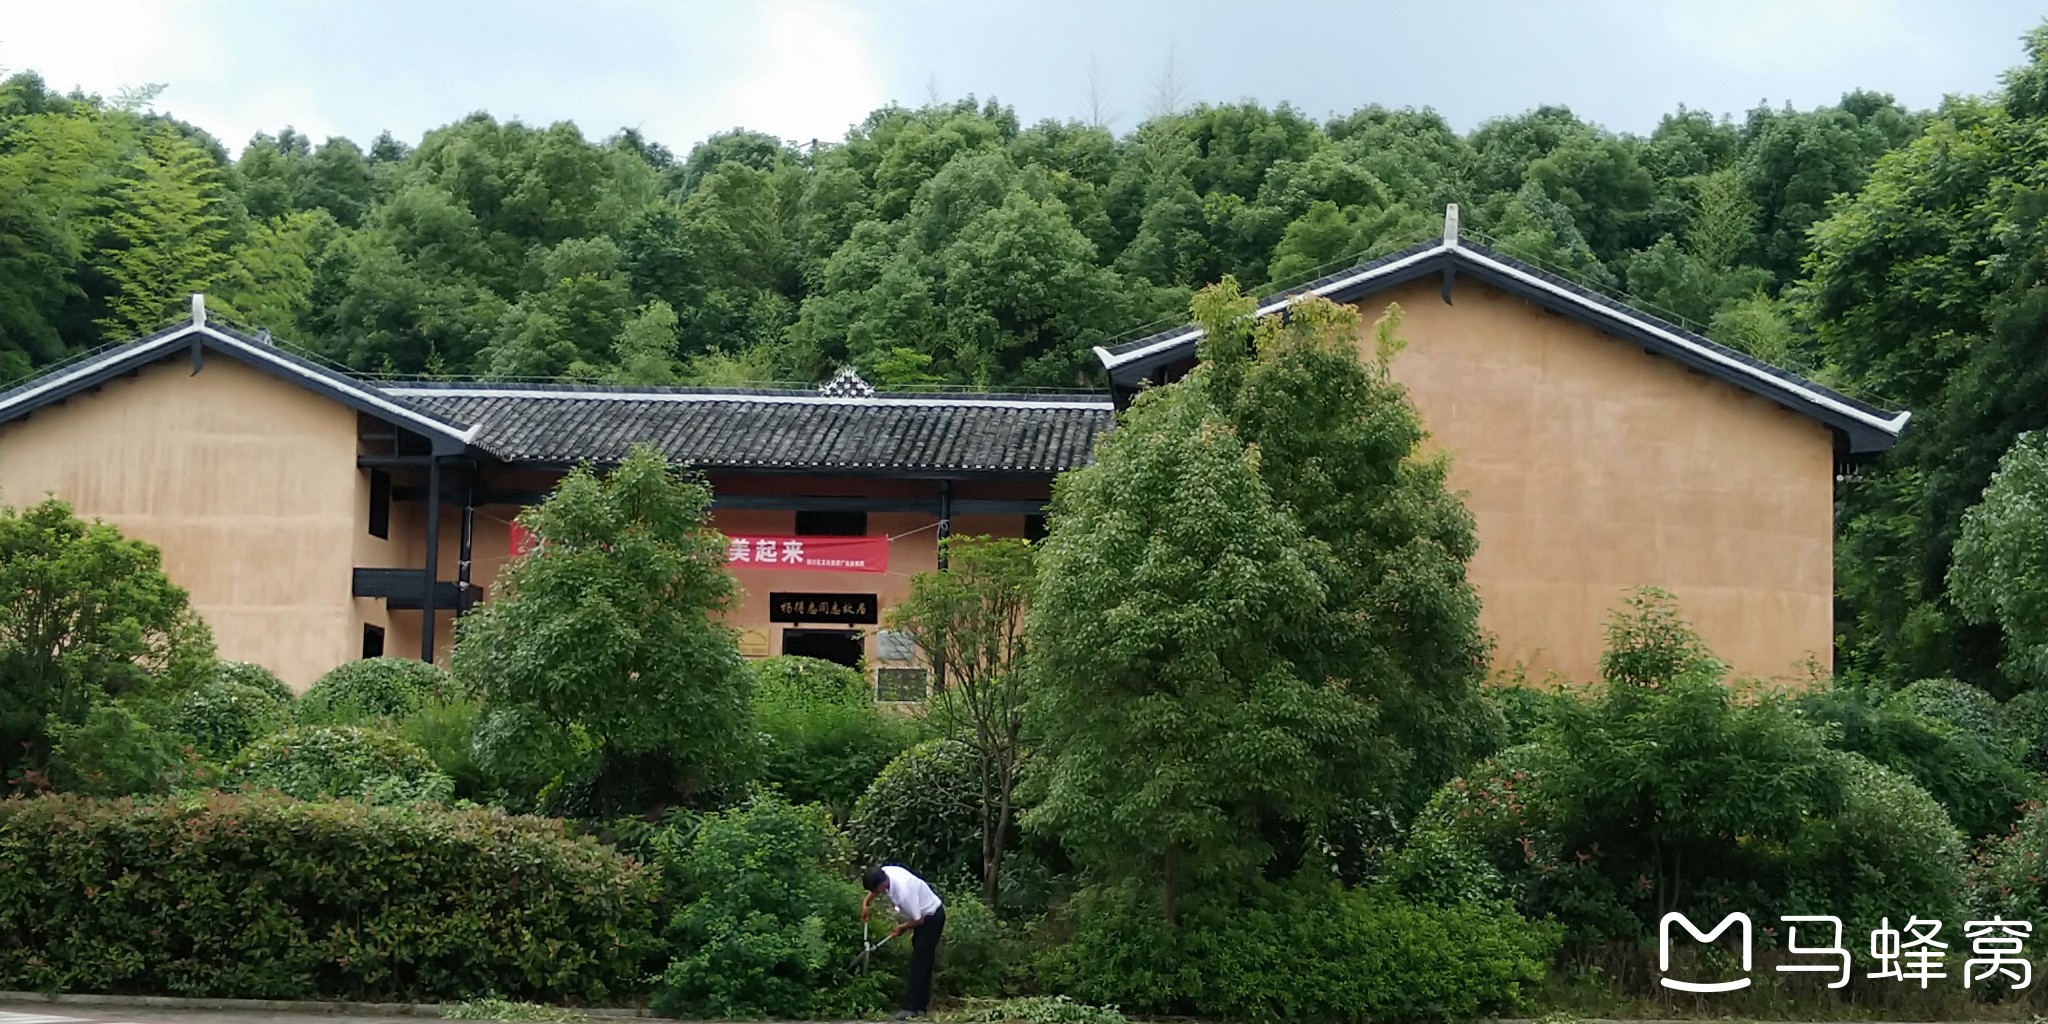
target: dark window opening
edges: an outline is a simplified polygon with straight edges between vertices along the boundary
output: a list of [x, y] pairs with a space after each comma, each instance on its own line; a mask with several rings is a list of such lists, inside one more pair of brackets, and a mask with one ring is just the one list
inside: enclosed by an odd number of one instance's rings
[[821, 511], [796, 511], [795, 516], [795, 534], [801, 536], [865, 536], [867, 532], [867, 514], [863, 512]]
[[1042, 515], [1026, 515], [1024, 533], [1027, 540], [1035, 543], [1042, 540], [1047, 536], [1046, 517]]
[[362, 651], [362, 657], [366, 659], [382, 657], [384, 653], [385, 629], [375, 625], [365, 624], [363, 628]]
[[864, 646], [861, 632], [852, 630], [814, 629], [787, 628], [783, 632], [782, 654], [786, 656], [814, 658], [858, 669], [864, 656]]
[[368, 533], [381, 539], [388, 539], [389, 535], [391, 496], [391, 479], [389, 473], [380, 469], [370, 469], [369, 519]]

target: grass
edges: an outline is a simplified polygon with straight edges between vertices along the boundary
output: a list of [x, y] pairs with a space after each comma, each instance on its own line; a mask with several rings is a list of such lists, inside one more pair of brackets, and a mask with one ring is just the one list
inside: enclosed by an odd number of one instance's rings
[[585, 1016], [572, 1010], [538, 1004], [518, 1002], [496, 998], [484, 998], [443, 1007], [443, 1019], [517, 1022], [536, 1021], [559, 1022], [577, 1022], [587, 1020]]

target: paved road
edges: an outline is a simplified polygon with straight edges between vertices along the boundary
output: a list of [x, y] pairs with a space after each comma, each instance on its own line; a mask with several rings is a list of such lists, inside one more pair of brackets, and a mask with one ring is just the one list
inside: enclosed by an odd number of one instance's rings
[[22, 1004], [0, 1004], [0, 1024], [428, 1024], [433, 1018], [411, 1017], [372, 1017], [310, 1012], [225, 1010], [211, 1011], [61, 1004], [32, 1005]]

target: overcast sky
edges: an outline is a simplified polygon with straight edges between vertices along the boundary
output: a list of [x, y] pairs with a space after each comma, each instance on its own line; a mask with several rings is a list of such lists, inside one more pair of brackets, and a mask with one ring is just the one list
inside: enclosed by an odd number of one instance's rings
[[126, 85], [167, 84], [157, 108], [203, 126], [236, 151], [254, 133], [291, 125], [317, 139], [340, 133], [364, 143], [385, 128], [407, 141], [476, 109], [533, 123], [572, 119], [594, 138], [631, 125], [681, 154], [709, 133], [740, 125], [796, 140], [835, 139], [877, 105], [971, 94], [1012, 104], [1025, 121], [1087, 116], [1091, 61], [1120, 131], [1146, 116], [1169, 51], [1176, 54], [1190, 100], [1288, 102], [1317, 117], [1370, 104], [1433, 106], [1463, 130], [1486, 118], [1559, 102], [1614, 130], [1646, 132], [1679, 104], [1736, 115], [1761, 101], [1819, 106], [1858, 86], [1891, 92], [1912, 107], [1932, 106], [1947, 94], [1989, 92], [2022, 56], [2020, 36], [2043, 18], [2043, 6], [2014, 0], [1453, 0], [1291, 3], [1280, 0], [872, 0], [670, 0], [0, 0], [0, 70], [35, 69], [55, 87], [112, 94]]

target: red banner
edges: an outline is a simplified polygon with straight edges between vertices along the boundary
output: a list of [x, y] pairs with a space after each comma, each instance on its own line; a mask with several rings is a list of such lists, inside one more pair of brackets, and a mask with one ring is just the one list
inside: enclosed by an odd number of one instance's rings
[[886, 571], [889, 538], [877, 536], [847, 537], [833, 536], [778, 537], [762, 536], [730, 536], [728, 563], [735, 568], [765, 568], [819, 571], [880, 573]]
[[[730, 536], [727, 560], [732, 567], [817, 571], [880, 573], [887, 571], [888, 537], [782, 536]], [[537, 544], [538, 538], [515, 522], [510, 528], [510, 549], [514, 558], [529, 553]]]

